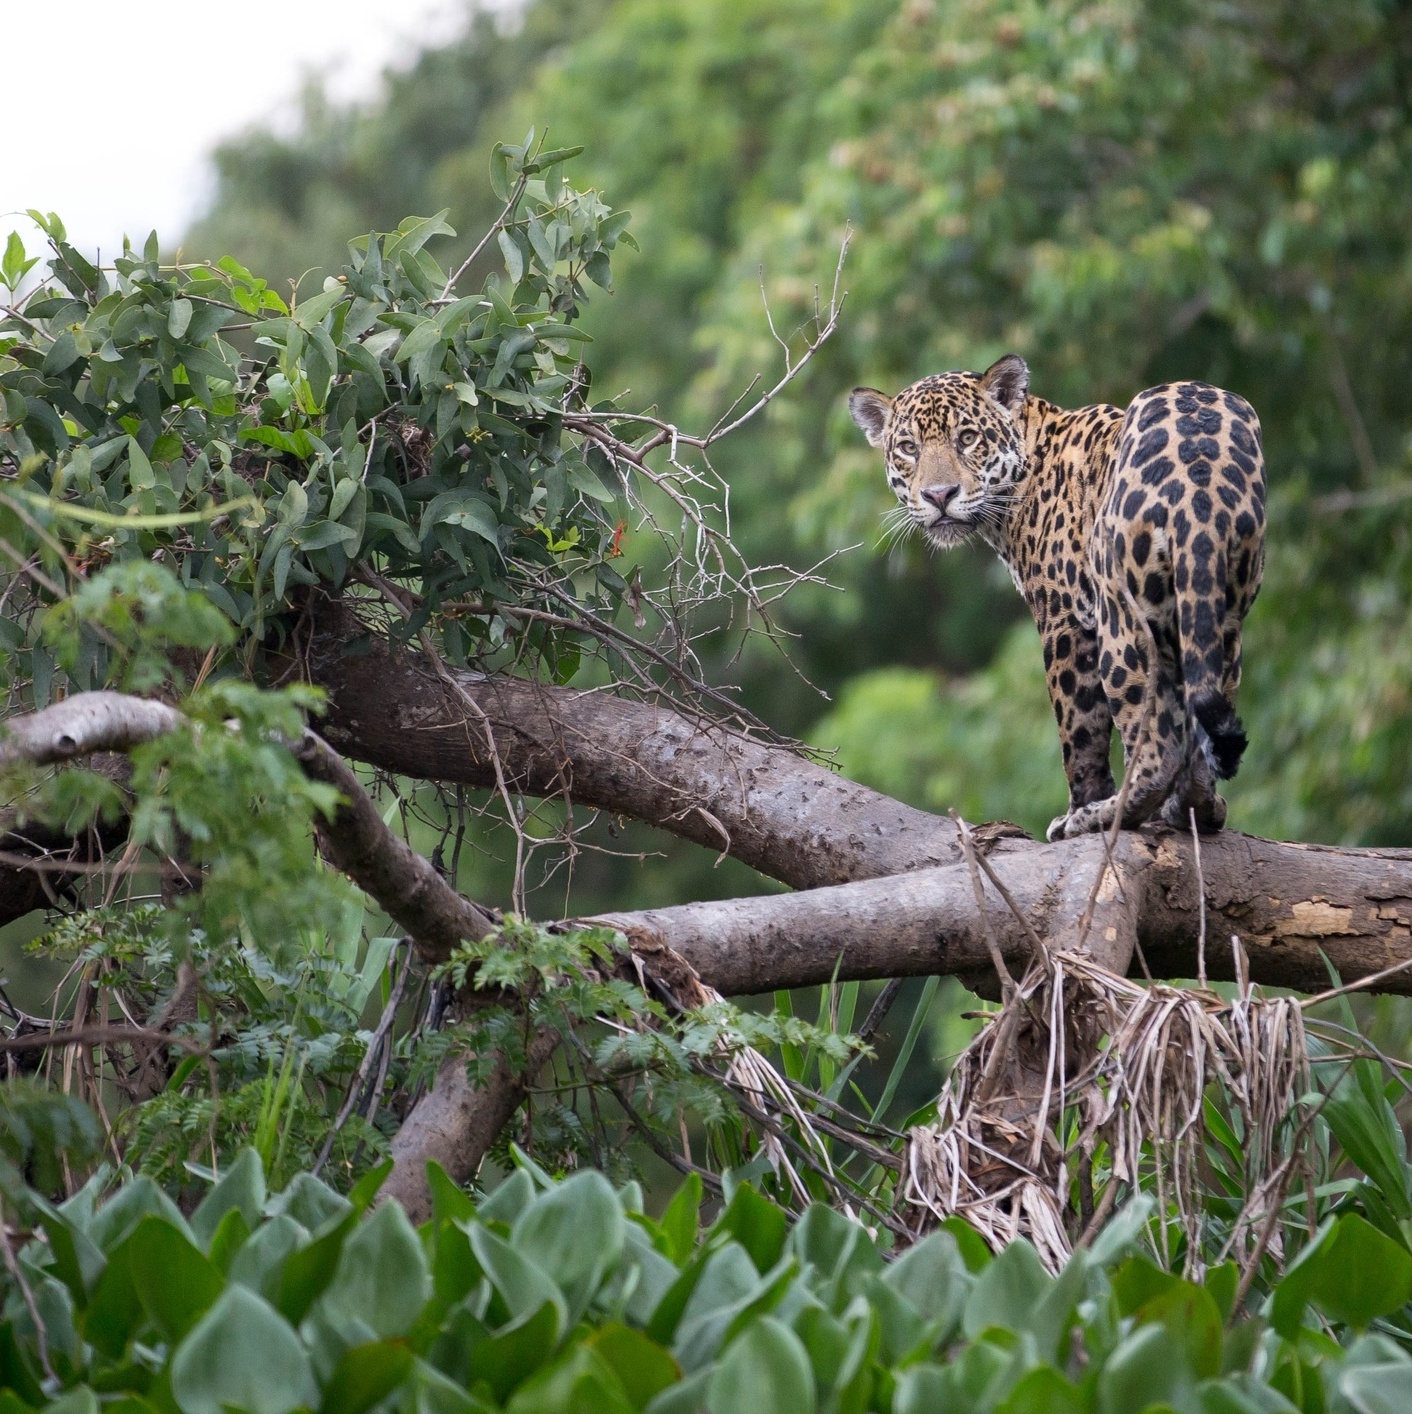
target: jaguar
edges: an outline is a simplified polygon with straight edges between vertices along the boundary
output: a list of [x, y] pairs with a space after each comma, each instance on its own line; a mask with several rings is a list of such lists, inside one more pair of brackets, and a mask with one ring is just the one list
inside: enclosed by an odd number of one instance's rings
[[[1218, 831], [1228, 815], [1216, 781], [1234, 776], [1248, 741], [1236, 709], [1242, 662], [1242, 623], [1258, 593], [1263, 572], [1266, 483], [1259, 420], [1241, 396], [1197, 380], [1163, 384], [1139, 393], [1124, 409], [1107, 403], [1067, 410], [1029, 393], [1030, 369], [1019, 355], [1006, 354], [981, 374], [960, 370], [924, 377], [891, 398], [874, 388], [855, 388], [849, 397], [849, 412], [872, 446], [884, 453], [888, 480], [906, 519], [936, 548], [949, 548], [979, 536], [1005, 563], [1038, 628], [1069, 789], [1068, 811], [1049, 824], [1048, 839], [1070, 838], [1114, 824], [1134, 829], [1155, 817], [1174, 827]], [[1124, 749], [1125, 790], [1115, 791], [1109, 748], [1115, 724]]]

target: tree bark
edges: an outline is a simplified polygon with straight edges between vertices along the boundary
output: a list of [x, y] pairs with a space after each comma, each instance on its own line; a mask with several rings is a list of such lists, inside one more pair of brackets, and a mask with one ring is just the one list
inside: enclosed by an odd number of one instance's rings
[[[982, 915], [954, 825], [839, 778], [795, 752], [655, 706], [508, 679], [460, 674], [454, 691], [428, 664], [379, 648], [355, 658], [320, 640], [303, 660], [331, 698], [326, 732], [332, 741], [360, 760], [408, 775], [488, 786], [495, 778], [496, 755], [509, 788], [536, 795], [563, 795], [644, 820], [738, 857], [801, 891], [610, 915], [650, 970], [664, 959], [730, 996], [843, 979], [950, 973], [985, 991], [995, 986], [987, 932], [1013, 972], [1020, 971], [1032, 948], [1025, 922], [1061, 945], [1081, 942], [1114, 971], [1125, 972], [1135, 954], [1156, 977], [1195, 976], [1202, 893], [1190, 837], [1154, 827], [1120, 834], [1109, 865], [1099, 836], [1047, 845], [984, 826], [974, 834], [1015, 907], [986, 880]], [[1313, 991], [1327, 982], [1325, 955], [1348, 983], [1412, 959], [1412, 850], [1355, 850], [1265, 841], [1227, 831], [1202, 844], [1208, 977], [1234, 977], [1232, 935], [1240, 936], [1256, 982]], [[487, 912], [461, 898], [383, 826], [345, 763], [315, 738], [299, 747], [313, 772], [338, 785], [347, 803], [326, 828], [331, 856], [403, 924], [443, 948], [459, 936], [483, 936]], [[468, 1177], [517, 1103], [529, 1076], [501, 1071], [487, 1090], [472, 1093], [453, 1067], [409, 1116], [399, 1137], [392, 1191], [424, 1212], [423, 1161], [437, 1156], [454, 1178]], [[169, 719], [128, 707], [116, 694], [88, 694], [12, 724], [5, 751], [51, 761], [143, 739]], [[1411, 968], [1379, 979], [1378, 990], [1412, 992]], [[464, 691], [485, 717], [468, 720]]]
[[[480, 787], [496, 786], [494, 750], [511, 791], [548, 798], [561, 796], [653, 825], [744, 862], [798, 890], [953, 862], [961, 858], [954, 823], [853, 783], [800, 754], [675, 710], [597, 692], [558, 688], [506, 676], [453, 672], [456, 689], [420, 655], [395, 652], [382, 643], [352, 637], [357, 625], [331, 607], [312, 641], [287, 668], [299, 670], [330, 695], [321, 733], [342, 754], [396, 774]], [[459, 692], [473, 700], [486, 720], [472, 718]]]

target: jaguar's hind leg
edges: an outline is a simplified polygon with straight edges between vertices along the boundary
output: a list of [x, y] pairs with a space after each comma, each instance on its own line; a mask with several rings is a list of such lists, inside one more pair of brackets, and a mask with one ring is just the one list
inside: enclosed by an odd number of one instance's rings
[[1171, 827], [1185, 831], [1190, 830], [1194, 809], [1197, 830], [1203, 833], [1217, 833], [1224, 827], [1227, 815], [1226, 802], [1216, 789], [1216, 779], [1206, 752], [1200, 739], [1201, 730], [1196, 723], [1188, 723], [1193, 735], [1189, 756], [1161, 808], [1161, 819]]
[[[1159, 649], [1155, 663], [1150, 662], [1154, 639], [1162, 636], [1160, 632], [1151, 639], [1127, 604], [1107, 597], [1101, 612], [1101, 634], [1104, 649], [1100, 666], [1112, 715], [1124, 743], [1126, 797], [1123, 808], [1123, 827], [1135, 828], [1155, 814], [1172, 792], [1186, 766], [1184, 706], [1177, 688], [1174, 666]], [[1050, 838], [1069, 838], [1112, 826], [1121, 792], [1070, 813]]]

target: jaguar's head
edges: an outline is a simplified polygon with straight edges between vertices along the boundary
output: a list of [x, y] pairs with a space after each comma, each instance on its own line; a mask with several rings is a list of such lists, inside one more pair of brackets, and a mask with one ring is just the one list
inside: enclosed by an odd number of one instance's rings
[[955, 546], [978, 532], [993, 542], [1002, 530], [1026, 462], [1022, 416], [1028, 392], [1029, 372], [1023, 358], [1009, 353], [983, 373], [951, 372], [923, 378], [891, 399], [873, 388], [855, 388], [849, 398], [849, 411], [872, 445], [884, 451], [888, 480], [908, 518], [935, 547]]

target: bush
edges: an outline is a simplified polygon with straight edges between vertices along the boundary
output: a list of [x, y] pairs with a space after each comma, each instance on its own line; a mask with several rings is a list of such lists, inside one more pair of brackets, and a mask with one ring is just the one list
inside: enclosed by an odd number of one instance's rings
[[1393, 1410], [1412, 1379], [1412, 1356], [1368, 1326], [1412, 1296], [1412, 1256], [1352, 1212], [1326, 1224], [1255, 1314], [1241, 1312], [1234, 1263], [1213, 1267], [1200, 1285], [1170, 1275], [1141, 1252], [1152, 1204], [1139, 1198], [1053, 1278], [1024, 1240], [996, 1256], [957, 1218], [897, 1256], [882, 1251], [869, 1228], [819, 1204], [794, 1221], [744, 1183], [702, 1231], [699, 1179], [690, 1176], [657, 1220], [645, 1215], [635, 1182], [616, 1190], [595, 1170], [554, 1182], [528, 1159], [479, 1204], [432, 1167], [435, 1215], [417, 1232], [395, 1203], [367, 1212], [382, 1171], [345, 1198], [305, 1172], [271, 1196], [258, 1155], [247, 1149], [186, 1217], [150, 1178], [101, 1174], [57, 1209], [30, 1192], [23, 1198], [37, 1229], [10, 1269], [0, 1327], [0, 1409], [176, 1411], [186, 1414], [394, 1411], [590, 1411], [603, 1414], [769, 1411], [1123, 1411]]

